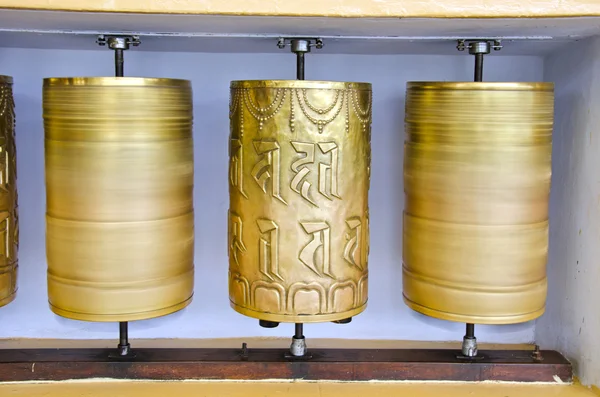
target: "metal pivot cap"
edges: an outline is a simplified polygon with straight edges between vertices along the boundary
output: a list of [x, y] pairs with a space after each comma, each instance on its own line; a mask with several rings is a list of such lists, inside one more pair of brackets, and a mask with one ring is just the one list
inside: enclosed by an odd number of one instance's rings
[[471, 40], [459, 39], [456, 48], [459, 51], [464, 51], [467, 47], [469, 50], [469, 54], [473, 55], [480, 54], [489, 54], [492, 49], [495, 51], [500, 51], [502, 48], [502, 44], [500, 40], [490, 40], [486, 39], [476, 40]]
[[97, 44], [101, 46], [107, 45], [109, 49], [118, 50], [128, 50], [132, 46], [139, 46], [141, 42], [138, 36], [111, 36], [99, 35], [97, 39]]
[[304, 337], [300, 338], [293, 337], [292, 342], [290, 348], [290, 352], [293, 356], [297, 357], [301, 357], [306, 355], [307, 350], [307, 346], [306, 341]]
[[476, 357], [478, 354], [478, 350], [477, 341], [475, 337], [464, 337], [462, 347], [462, 354], [466, 357]]
[[460, 39], [458, 41], [457, 48], [459, 51], [463, 51], [468, 48], [469, 54], [473, 55], [480, 54], [490, 54], [491, 50], [498, 51], [502, 49], [503, 47], [500, 40], [491, 40], [487, 39], [475, 40], [468, 40]]
[[323, 40], [319, 38], [278, 38], [278, 47], [282, 49], [286, 47], [289, 44], [291, 48], [291, 52], [296, 53], [307, 53], [311, 51], [311, 47], [314, 47], [320, 50], [323, 46]]
[[308, 40], [300, 39], [295, 39], [291, 41], [291, 51], [295, 53], [299, 53], [300, 52], [305, 53], [310, 52], [310, 43]]
[[489, 54], [491, 51], [491, 46], [489, 42], [485, 41], [480, 41], [482, 42], [474, 42], [469, 44], [468, 48], [469, 50], [469, 54], [473, 55], [478, 54]]

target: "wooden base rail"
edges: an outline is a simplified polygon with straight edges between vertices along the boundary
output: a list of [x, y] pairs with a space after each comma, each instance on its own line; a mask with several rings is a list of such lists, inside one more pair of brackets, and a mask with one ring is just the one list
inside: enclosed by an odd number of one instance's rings
[[162, 380], [204, 379], [231, 380], [299, 379], [310, 380], [363, 381], [375, 380], [450, 381], [472, 381], [571, 382], [573, 377], [572, 366], [562, 355], [555, 351], [507, 350], [482, 350], [477, 359], [466, 359], [459, 357], [460, 351], [448, 349], [312, 349], [308, 358], [290, 358], [285, 349], [249, 349], [212, 348], [141, 348], [132, 350], [134, 357], [117, 357], [115, 349], [0, 349], [0, 381], [52, 381], [95, 378]]

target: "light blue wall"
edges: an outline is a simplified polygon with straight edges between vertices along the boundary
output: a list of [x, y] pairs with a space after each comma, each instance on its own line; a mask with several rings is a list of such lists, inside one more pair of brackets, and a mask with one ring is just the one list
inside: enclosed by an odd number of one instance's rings
[[553, 148], [553, 175], [550, 207], [549, 290], [547, 312], [538, 322], [536, 328], [536, 339], [544, 348], [559, 350], [569, 358], [575, 366], [577, 374], [584, 384], [600, 385], [600, 130], [600, 39], [596, 38], [573, 44], [545, 60], [545, 80], [555, 82], [555, 124]]

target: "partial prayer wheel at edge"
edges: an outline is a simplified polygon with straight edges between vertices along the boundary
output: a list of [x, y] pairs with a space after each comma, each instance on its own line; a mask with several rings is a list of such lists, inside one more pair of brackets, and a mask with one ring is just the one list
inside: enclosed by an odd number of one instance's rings
[[133, 321], [170, 314], [187, 306], [192, 301], [194, 266], [192, 95], [190, 82], [186, 80], [108, 77], [104, 78], [52, 78], [44, 80], [43, 95], [46, 165], [48, 290], [50, 307], [55, 313], [68, 318], [90, 321]]
[[525, 322], [540, 317], [544, 313], [547, 290], [546, 266], [548, 249], [548, 210], [551, 170], [551, 150], [553, 119], [553, 85], [549, 83], [425, 83], [408, 83], [406, 106], [406, 134], [404, 168], [405, 204], [403, 234], [403, 291], [406, 304], [414, 310], [436, 318], [469, 323], [502, 324]]
[[228, 214], [229, 293], [232, 307], [241, 314], [267, 321], [304, 323], [342, 320], [357, 315], [365, 309], [367, 300], [369, 225], [368, 200], [370, 165], [371, 84], [362, 83], [324, 82], [318, 81], [237, 81], [231, 83], [230, 117], [231, 121], [229, 178], [230, 206]]
[[15, 134], [15, 107], [12, 89], [13, 79], [8, 76], [0, 76], [0, 307], [11, 303], [16, 296], [17, 288], [18, 258], [19, 234], [17, 183]]

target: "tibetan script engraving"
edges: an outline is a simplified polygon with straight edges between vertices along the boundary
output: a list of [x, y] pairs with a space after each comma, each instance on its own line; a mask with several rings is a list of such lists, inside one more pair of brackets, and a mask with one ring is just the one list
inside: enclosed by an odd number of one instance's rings
[[246, 251], [246, 248], [243, 242], [242, 237], [242, 233], [243, 225], [242, 221], [240, 217], [234, 213], [230, 211], [229, 214], [229, 226], [228, 231], [229, 239], [228, 237], [229, 245], [229, 254], [233, 259], [237, 266], [239, 267], [240, 264], [239, 259], [240, 254]]
[[[312, 236], [312, 240], [302, 249], [299, 255], [299, 258], [302, 263], [320, 277], [327, 276], [333, 278], [330, 268], [330, 228], [328, 224], [324, 222], [301, 222], [302, 227], [306, 233]], [[321, 255], [319, 255], [319, 249], [321, 249]]]
[[338, 152], [339, 148], [335, 142], [310, 143], [302, 142], [291, 142], [294, 149], [301, 157], [291, 164], [291, 168], [295, 175], [291, 182], [291, 189], [302, 196], [306, 200], [313, 205], [317, 206], [314, 200], [311, 196], [310, 191], [312, 184], [305, 179], [307, 175], [311, 172], [307, 165], [315, 164], [315, 155], [317, 145], [323, 154], [330, 154], [330, 163], [319, 162], [316, 172], [318, 172], [318, 192], [329, 200], [333, 200], [333, 197], [341, 198], [338, 191]]
[[3, 166], [0, 166], [0, 190], [6, 193], [10, 192], [9, 181], [11, 169], [10, 164], [10, 157], [7, 151], [4, 147], [0, 147], [0, 163]]
[[230, 295], [233, 309], [244, 315], [270, 322], [281, 323], [330, 322], [354, 317], [364, 309], [366, 303], [369, 241], [368, 206], [370, 154], [371, 85], [360, 83], [285, 81], [231, 81], [228, 190], [231, 210], [243, 220], [243, 231], [239, 222], [232, 222], [234, 232], [230, 239], [229, 272], [240, 275], [230, 283]]
[[326, 142], [317, 144], [324, 154], [331, 153], [331, 161], [329, 165], [321, 163], [319, 165], [319, 192], [331, 201], [333, 197], [341, 198], [338, 192], [338, 145], [334, 142]]
[[13, 236], [11, 235], [10, 224], [10, 213], [4, 211], [0, 213], [0, 236], [3, 236], [0, 239], [1, 243], [3, 246], [0, 251], [4, 256], [7, 260], [11, 259], [11, 250], [12, 240]]
[[280, 188], [280, 147], [278, 143], [274, 141], [264, 140], [258, 140], [253, 142], [257, 154], [262, 155], [262, 157], [254, 166], [251, 173], [257, 184], [260, 186], [264, 193], [267, 193], [267, 185], [270, 178], [271, 181], [271, 195], [283, 203], [287, 204], [285, 200], [281, 197]]
[[305, 199], [313, 205], [316, 206], [316, 204], [309, 196], [311, 185], [308, 181], [303, 180], [310, 171], [305, 165], [314, 163], [315, 153], [315, 145], [311, 143], [297, 142], [291, 142], [296, 152], [303, 155], [302, 157], [291, 164], [291, 168], [296, 174], [291, 182], [291, 189], [295, 192], [299, 194]]
[[351, 232], [346, 235], [347, 242], [344, 249], [344, 258], [347, 262], [361, 270], [364, 270], [363, 257], [363, 249], [362, 223], [359, 217], [353, 217], [345, 221]]
[[230, 162], [229, 173], [231, 186], [237, 189], [240, 193], [240, 194], [246, 198], [249, 198], [246, 194], [243, 189], [243, 149], [241, 140], [237, 139], [231, 139], [230, 144]]
[[279, 273], [278, 246], [278, 226], [274, 221], [266, 219], [258, 219], [257, 222], [258, 227], [261, 234], [259, 238], [259, 269], [262, 274], [272, 281], [276, 278], [283, 281], [283, 279]]

